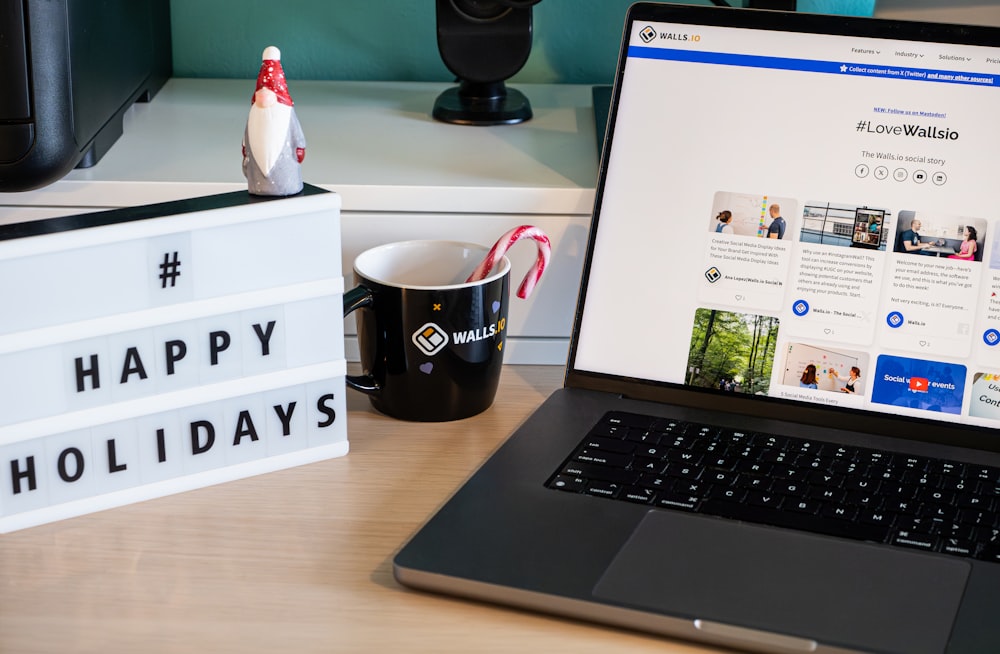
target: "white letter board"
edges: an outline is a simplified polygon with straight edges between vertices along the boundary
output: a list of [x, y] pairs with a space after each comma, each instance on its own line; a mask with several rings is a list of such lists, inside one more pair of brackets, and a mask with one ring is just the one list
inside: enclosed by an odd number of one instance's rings
[[176, 202], [0, 226], [0, 533], [244, 477], [347, 454], [339, 196], [308, 185], [299, 196], [265, 199], [240, 192]]

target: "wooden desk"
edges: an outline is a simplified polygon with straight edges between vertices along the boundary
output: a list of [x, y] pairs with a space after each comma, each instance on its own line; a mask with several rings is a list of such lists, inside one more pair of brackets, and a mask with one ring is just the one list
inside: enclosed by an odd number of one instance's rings
[[684, 644], [597, 626], [417, 592], [397, 585], [391, 574], [391, 559], [400, 546], [562, 379], [562, 368], [551, 366], [507, 366], [495, 406], [480, 416], [459, 422], [427, 425], [399, 422], [374, 413], [361, 395], [348, 391], [349, 456], [176, 495], [0, 536], [0, 652], [121, 652], [150, 654], [160, 652], [466, 652], [683, 653], [703, 650]]

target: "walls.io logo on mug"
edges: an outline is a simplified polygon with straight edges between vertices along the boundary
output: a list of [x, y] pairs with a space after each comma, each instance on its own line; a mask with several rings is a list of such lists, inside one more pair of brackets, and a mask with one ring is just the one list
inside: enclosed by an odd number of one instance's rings
[[436, 354], [448, 344], [449, 340], [447, 333], [434, 323], [427, 323], [412, 334], [412, 341], [425, 355], [430, 356]]

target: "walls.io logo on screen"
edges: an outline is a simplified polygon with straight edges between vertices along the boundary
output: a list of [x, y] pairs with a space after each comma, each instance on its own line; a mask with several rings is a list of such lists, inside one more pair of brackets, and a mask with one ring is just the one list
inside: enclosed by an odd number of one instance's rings
[[684, 42], [699, 42], [701, 39], [701, 35], [681, 32], [665, 32], [661, 33], [651, 26], [647, 25], [639, 32], [639, 36], [644, 43], [648, 44], [658, 38], [665, 40], [679, 41]]

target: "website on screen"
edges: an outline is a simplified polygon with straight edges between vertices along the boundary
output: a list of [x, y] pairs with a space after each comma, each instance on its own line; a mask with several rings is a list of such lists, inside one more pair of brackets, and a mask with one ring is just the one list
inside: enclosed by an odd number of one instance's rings
[[[681, 25], [634, 25], [621, 90], [575, 366], [579, 369], [641, 377], [717, 390], [996, 426], [1000, 420], [1000, 207], [993, 155], [1000, 147], [1000, 52], [988, 48]], [[625, 308], [608, 312], [623, 288], [636, 289]]]

